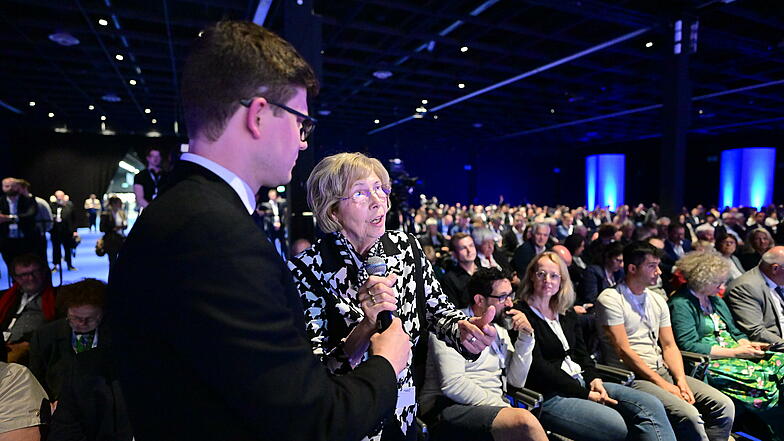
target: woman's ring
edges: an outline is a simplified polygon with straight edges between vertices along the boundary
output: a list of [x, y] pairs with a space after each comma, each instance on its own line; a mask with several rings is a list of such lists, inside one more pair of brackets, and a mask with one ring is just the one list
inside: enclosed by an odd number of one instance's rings
[[469, 342], [473, 343], [474, 342], [477, 340], [475, 336], [471, 336], [471, 339], [470, 337]]

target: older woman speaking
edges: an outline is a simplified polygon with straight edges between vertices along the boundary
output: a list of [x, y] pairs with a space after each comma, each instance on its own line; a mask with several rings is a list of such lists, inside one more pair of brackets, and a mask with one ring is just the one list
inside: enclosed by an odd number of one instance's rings
[[385, 230], [385, 220], [389, 207], [390, 177], [378, 160], [356, 153], [342, 153], [322, 159], [312, 171], [307, 183], [308, 201], [320, 228], [327, 234], [312, 247], [290, 260], [289, 266], [294, 276], [306, 316], [307, 332], [314, 352], [332, 373], [346, 373], [369, 356], [368, 350], [370, 338], [378, 329], [378, 318], [389, 311], [399, 318], [414, 347], [412, 358], [398, 377], [398, 401], [395, 413], [365, 439], [380, 440], [383, 428], [384, 440], [415, 439], [414, 420], [416, 410], [415, 393], [424, 378], [427, 332], [432, 332], [467, 358], [473, 358], [496, 338], [496, 330], [489, 323], [495, 315], [494, 307], [481, 317], [468, 318], [451, 304], [442, 290], [417, 240], [405, 233]]

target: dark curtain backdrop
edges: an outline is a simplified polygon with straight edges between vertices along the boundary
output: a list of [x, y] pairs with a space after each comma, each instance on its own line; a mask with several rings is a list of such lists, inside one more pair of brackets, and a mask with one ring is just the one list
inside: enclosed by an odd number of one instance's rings
[[170, 151], [181, 142], [175, 138], [152, 138], [134, 135], [110, 136], [83, 133], [65, 134], [50, 132], [22, 130], [12, 132], [4, 137], [8, 161], [3, 168], [5, 175], [26, 179], [31, 182], [33, 194], [46, 200], [57, 190], [62, 190], [69, 195], [80, 217], [79, 226], [87, 226], [86, 217], [83, 209], [84, 201], [92, 192], [99, 196], [104, 193], [117, 170], [119, 161], [131, 150], [137, 151], [141, 156], [149, 148], [155, 146], [166, 152]]

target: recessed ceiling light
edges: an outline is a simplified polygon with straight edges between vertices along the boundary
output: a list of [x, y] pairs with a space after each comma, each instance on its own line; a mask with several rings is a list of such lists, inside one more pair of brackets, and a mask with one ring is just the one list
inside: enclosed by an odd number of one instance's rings
[[465, 84], [463, 83], [459, 83], [458, 86], [458, 88], [462, 89], [465, 88]]
[[34, 101], [30, 101], [29, 104], [30, 107], [34, 107], [36, 104], [36, 102]]
[[50, 112], [49, 111], [48, 116], [49, 118], [53, 118], [55, 115], [54, 113]]
[[421, 99], [421, 102], [424, 106], [424, 104], [428, 104], [428, 100], [427, 99], [423, 99], [422, 101]]
[[151, 113], [151, 109], [147, 108], [145, 108], [144, 111], [144, 113], [149, 114]]
[[129, 84], [132, 85], [136, 85], [137, 83], [138, 82], [134, 79], [130, 79], [132, 80], [129, 80]]
[[198, 37], [202, 37], [204, 32], [202, 29], [200, 32], [199, 30]]
[[417, 113], [413, 115], [413, 118], [418, 119], [419, 119], [423, 118], [422, 114], [418, 113]]
[[373, 72], [373, 76], [376, 78], [383, 80], [390, 78], [393, 74], [393, 73], [387, 70], [381, 70]]
[[424, 107], [420, 106], [421, 107], [415, 108], [416, 112], [422, 113], [426, 113], [427, 111], [428, 110]]
[[375, 119], [374, 122], [375, 124], [379, 124], [380, 122], [380, 120], [379, 119]]
[[95, 107], [93, 105], [89, 105], [88, 108], [88, 110], [94, 110]]
[[555, 109], [553, 108], [551, 108], [550, 111], [551, 114], [554, 114], [555, 113]]
[[101, 121], [105, 121], [107, 119], [105, 115], [103, 115], [100, 117]]
[[438, 119], [438, 115], [433, 115], [433, 119], [436, 120], [434, 119]]
[[647, 48], [649, 48], [653, 46], [653, 42], [650, 42], [650, 41], [646, 43], [645, 46]]
[[703, 114], [704, 112], [701, 108], [698, 112], [699, 114]]
[[468, 47], [466, 46], [464, 46], [460, 48], [460, 51], [464, 53], [468, 51]]
[[124, 59], [123, 55], [119, 54], [118, 54], [115, 56], [116, 60], [121, 61]]
[[157, 123], [157, 119], [153, 119], [151, 120], [153, 124], [156, 124]]
[[108, 21], [105, 19], [102, 18], [98, 20], [98, 24], [102, 26], [106, 26], [108, 25]]
[[67, 46], [65, 47], [71, 46], [78, 45], [80, 41], [72, 35], [68, 33], [63, 32], [61, 33], [54, 33], [49, 35], [48, 38], [52, 41], [62, 46]]

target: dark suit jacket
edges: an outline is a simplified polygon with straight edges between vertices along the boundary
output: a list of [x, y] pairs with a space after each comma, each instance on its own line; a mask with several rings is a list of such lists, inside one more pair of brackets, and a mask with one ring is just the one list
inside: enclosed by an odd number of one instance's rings
[[[532, 241], [528, 241], [516, 248], [512, 261], [512, 266], [522, 280], [528, 265], [536, 255], [535, 247]], [[553, 245], [552, 241], [549, 238], [545, 248], [547, 250], [551, 249]]]
[[[62, 221], [60, 225], [61, 225], [62, 231], [69, 232], [75, 232], [77, 227], [76, 214], [72, 201], [67, 201], [62, 206], [57, 203], [52, 203], [51, 208], [53, 215], [53, 219], [56, 219], [57, 211], [58, 207], [62, 207], [61, 216]], [[57, 222], [54, 222], [54, 226], [58, 224]]]
[[[595, 303], [598, 296], [602, 291], [610, 287], [610, 284], [606, 277], [604, 268], [598, 265], [589, 265], [582, 274], [582, 279], [578, 285], [577, 298], [576, 304]], [[616, 283], [622, 280], [624, 274], [622, 269], [614, 274]]]
[[[33, 335], [31, 340], [29, 368], [47, 392], [51, 401], [58, 401], [62, 385], [70, 369], [76, 355], [73, 350], [71, 340], [72, 336], [70, 327], [66, 319], [62, 318], [47, 324], [38, 329]], [[98, 330], [98, 348], [106, 345], [109, 337], [105, 326], [101, 325]]]
[[77, 354], [67, 375], [56, 411], [52, 417], [47, 441], [130, 441], [133, 437], [124, 398], [107, 348], [98, 348]]
[[556, 395], [587, 399], [590, 389], [584, 387], [560, 368], [567, 355], [583, 368], [583, 378], [587, 384], [598, 376], [594, 362], [590, 357], [583, 341], [582, 332], [578, 325], [578, 318], [576, 314], [571, 308], [563, 315], [559, 315], [559, 321], [569, 346], [569, 350], [565, 351], [561, 342], [546, 322], [537, 315], [525, 301], [515, 303], [515, 308], [525, 313], [534, 330], [535, 344], [532, 356], [532, 363], [525, 386], [541, 393], [546, 397]]
[[520, 244], [519, 243], [513, 227], [510, 228], [503, 234], [502, 239], [503, 248], [507, 253], [510, 258], [513, 256], [515, 251]]
[[112, 333], [112, 353], [137, 441], [180, 440], [355, 440], [367, 434], [395, 408], [397, 393], [395, 373], [388, 360], [375, 355], [346, 376], [330, 376], [311, 351], [306, 335], [302, 304], [287, 267], [260, 229], [256, 226], [236, 192], [215, 174], [193, 163], [181, 162], [175, 171], [174, 184], [145, 209], [126, 240], [110, 276], [107, 319]]
[[[17, 212], [18, 220], [17, 222], [19, 230], [23, 233], [25, 238], [33, 238], [39, 236], [35, 231], [35, 219], [38, 207], [34, 199], [20, 195], [17, 202]], [[10, 207], [7, 199], [5, 195], [0, 192], [0, 214], [10, 214]], [[0, 226], [0, 249], [4, 240], [8, 238], [9, 227], [10, 223], [2, 223]]]
[[774, 343], [784, 342], [774, 306], [767, 285], [758, 266], [729, 282], [726, 292], [725, 299], [739, 329], [748, 336], [751, 341]]

